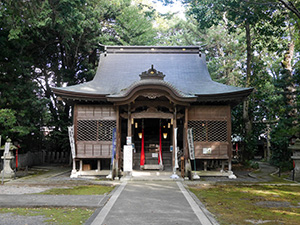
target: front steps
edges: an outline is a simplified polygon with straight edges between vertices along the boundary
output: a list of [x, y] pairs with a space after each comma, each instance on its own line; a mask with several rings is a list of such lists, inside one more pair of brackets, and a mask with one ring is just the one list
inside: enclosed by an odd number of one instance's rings
[[[145, 153], [145, 164], [143, 169], [146, 170], [161, 170], [161, 168], [159, 164], [158, 163], [158, 157], [155, 157], [159, 154], [157, 153]], [[163, 170], [166, 171], [172, 171], [172, 153], [170, 152], [162, 152], [163, 164]], [[134, 153], [133, 156], [133, 169], [136, 170], [140, 170], [140, 153]]]

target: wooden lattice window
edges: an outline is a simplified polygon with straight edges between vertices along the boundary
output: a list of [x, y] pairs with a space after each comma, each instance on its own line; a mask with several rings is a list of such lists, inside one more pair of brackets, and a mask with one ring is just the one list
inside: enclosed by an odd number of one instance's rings
[[112, 134], [113, 130], [116, 126], [116, 121], [114, 120], [79, 120], [77, 126], [77, 140], [80, 141], [112, 141]]
[[215, 121], [193, 120], [188, 122], [188, 126], [189, 128], [193, 128], [193, 140], [199, 142], [226, 142], [227, 140], [227, 121]]

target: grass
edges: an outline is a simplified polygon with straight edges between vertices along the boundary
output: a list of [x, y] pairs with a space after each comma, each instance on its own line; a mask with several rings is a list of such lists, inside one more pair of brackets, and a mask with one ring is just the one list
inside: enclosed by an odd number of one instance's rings
[[38, 194], [49, 195], [102, 195], [110, 192], [115, 188], [112, 186], [94, 185], [84, 185], [82, 186], [78, 186], [70, 188], [57, 188], [51, 189], [40, 193]]
[[[79, 208], [74, 207], [70, 208], [46, 208], [42, 207], [40, 208], [0, 208], [0, 213], [12, 213], [13, 215], [30, 216], [44, 216], [45, 220], [43, 221], [50, 224], [75, 225], [82, 224], [94, 213], [95, 209]], [[102, 195], [111, 192], [114, 188], [113, 186], [93, 185], [81, 185], [83, 186], [78, 186], [70, 188], [57, 188], [51, 189], [39, 194], [56, 195]]]
[[213, 213], [221, 224], [257, 224], [259, 220], [265, 224], [300, 224], [300, 186], [288, 186], [282, 185], [278, 186], [272, 185], [254, 185], [250, 186], [220, 185], [218, 186], [206, 186], [191, 188], [190, 189], [206, 206], [209, 211]]
[[[0, 213], [12, 213], [12, 215], [31, 216], [33, 216], [32, 217], [41, 215], [45, 217], [44, 223], [45, 222], [51, 224], [71, 225], [75, 225], [82, 224], [94, 213], [94, 209], [78, 208], [0, 208]], [[24, 223], [25, 225], [25, 220]]]

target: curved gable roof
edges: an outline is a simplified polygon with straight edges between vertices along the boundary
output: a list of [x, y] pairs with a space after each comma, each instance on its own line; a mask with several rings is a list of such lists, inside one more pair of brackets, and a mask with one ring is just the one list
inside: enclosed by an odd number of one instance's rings
[[246, 97], [252, 92], [253, 88], [244, 88], [229, 86], [212, 81], [206, 65], [205, 55], [200, 53], [198, 47], [147, 47], [113, 46], [107, 48], [107, 52], [100, 55], [100, 60], [96, 74], [93, 80], [82, 84], [60, 88], [53, 88], [54, 92], [58, 95], [81, 98], [94, 98], [118, 96], [123, 93], [134, 84], [140, 81], [139, 75], [143, 72], [146, 71], [153, 65], [156, 70], [160, 71], [165, 75], [164, 80], [167, 84], [171, 85], [176, 90], [186, 96], [206, 96], [223, 95], [224, 98], [227, 94], [232, 95], [237, 94]]

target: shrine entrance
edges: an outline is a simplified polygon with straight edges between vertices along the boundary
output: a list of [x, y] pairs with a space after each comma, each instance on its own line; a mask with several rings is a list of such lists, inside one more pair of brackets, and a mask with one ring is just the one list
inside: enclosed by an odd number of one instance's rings
[[[134, 151], [133, 168], [137, 170], [140, 169], [162, 169], [171, 171], [172, 165], [172, 144], [173, 136], [172, 127], [173, 127], [171, 119], [144, 118], [142, 119], [135, 119], [134, 122], [132, 131], [133, 135], [132, 135], [134, 146]], [[144, 166], [140, 164], [143, 157], [144, 157]], [[159, 167], [160, 163], [164, 167]], [[160, 161], [162, 157], [162, 163]], [[161, 158], [159, 157], [161, 153]]]
[[[172, 171], [175, 162], [174, 147], [175, 143], [182, 151], [183, 147], [183, 129], [185, 106], [180, 105], [173, 102], [174, 101], [169, 94], [158, 90], [147, 90], [147, 93], [137, 93], [131, 98], [125, 106], [123, 101], [119, 107], [122, 120], [121, 131], [121, 146], [132, 145], [133, 149], [133, 155], [132, 168], [135, 170], [157, 170]], [[174, 137], [174, 132], [175, 128], [177, 133], [176, 141]]]

